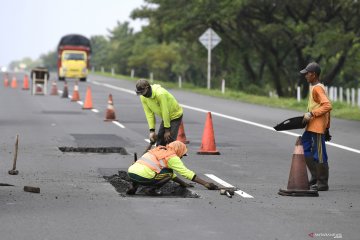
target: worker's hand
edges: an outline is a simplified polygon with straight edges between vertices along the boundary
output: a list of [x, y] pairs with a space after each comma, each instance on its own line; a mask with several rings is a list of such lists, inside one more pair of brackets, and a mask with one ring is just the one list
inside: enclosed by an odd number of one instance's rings
[[326, 128], [325, 133], [324, 132], [325, 138], [324, 136], [325, 140], [326, 141], [331, 141], [332, 137], [330, 134], [329, 129], [330, 128]]
[[164, 138], [165, 142], [169, 143], [171, 140], [172, 140], [171, 135], [170, 129], [165, 129]]
[[155, 143], [157, 139], [157, 133], [156, 135], [155, 131], [151, 131], [149, 135], [149, 138], [150, 142]]
[[313, 116], [311, 112], [307, 112], [306, 114], [305, 112], [303, 119], [303, 123], [308, 123], [312, 117]]
[[218, 190], [219, 189], [218, 186], [213, 183], [206, 183], [205, 186], [208, 190]]

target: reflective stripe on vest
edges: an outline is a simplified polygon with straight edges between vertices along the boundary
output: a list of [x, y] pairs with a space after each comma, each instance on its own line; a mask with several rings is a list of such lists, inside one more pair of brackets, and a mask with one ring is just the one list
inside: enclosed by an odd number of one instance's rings
[[167, 160], [163, 159], [157, 160], [155, 156], [150, 153], [147, 153], [137, 160], [137, 162], [147, 166], [154, 171], [158, 173], [164, 168], [167, 168]]

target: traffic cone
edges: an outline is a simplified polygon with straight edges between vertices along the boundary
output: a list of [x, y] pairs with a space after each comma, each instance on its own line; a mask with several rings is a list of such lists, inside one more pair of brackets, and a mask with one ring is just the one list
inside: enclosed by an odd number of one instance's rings
[[75, 83], [73, 92], [71, 101], [76, 102], [76, 101], [80, 101], [79, 91], [78, 82], [76, 81]]
[[17, 81], [15, 76], [13, 76], [11, 83], [11, 88], [17, 88]]
[[104, 121], [117, 121], [116, 119], [115, 112], [113, 104], [112, 94], [109, 94], [108, 100], [108, 104], [106, 112], [106, 115]]
[[25, 90], [29, 90], [29, 82], [28, 77], [25, 73], [23, 81], [23, 88], [21, 89]]
[[63, 91], [62, 98], [68, 98], [68, 90], [67, 81], [64, 81], [64, 87]]
[[58, 90], [57, 86], [56, 81], [54, 81], [52, 82], [52, 86], [51, 90], [50, 95], [57, 96], [58, 94]]
[[5, 77], [4, 82], [4, 87], [8, 87], [9, 85], [9, 81], [7, 77]]
[[89, 85], [87, 88], [85, 99], [85, 101], [83, 105], [82, 109], [91, 110], [93, 107], [92, 100], [91, 89]]
[[217, 151], [215, 141], [213, 128], [211, 112], [208, 112], [203, 133], [201, 146], [199, 152], [198, 150], [197, 154], [204, 155], [219, 155], [221, 154]]
[[177, 140], [183, 142], [184, 144], [188, 144], [190, 141], [187, 140], [186, 137], [184, 128], [183, 123], [183, 121], [181, 121], [181, 122], [178, 133], [176, 141]]
[[311, 196], [315, 197], [319, 196], [317, 190], [310, 190], [308, 179], [307, 171], [303, 147], [301, 137], [299, 136], [296, 141], [295, 148], [293, 153], [291, 167], [289, 176], [287, 189], [280, 189], [278, 194], [284, 196]]

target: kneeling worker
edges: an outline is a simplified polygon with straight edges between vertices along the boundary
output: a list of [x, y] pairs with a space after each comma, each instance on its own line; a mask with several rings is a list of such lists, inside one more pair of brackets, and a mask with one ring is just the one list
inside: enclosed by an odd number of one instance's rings
[[128, 174], [132, 182], [132, 187], [127, 190], [127, 194], [131, 195], [135, 194], [139, 185], [148, 186], [145, 190], [145, 194], [155, 196], [163, 194], [159, 189], [170, 180], [172, 180], [184, 187], [191, 187], [192, 185], [186, 183], [177, 177], [173, 171], [177, 172], [184, 177], [202, 185], [210, 190], [214, 190], [218, 189], [218, 186], [214, 184], [201, 179], [192, 171], [185, 166], [181, 159], [187, 153], [187, 148], [185, 144], [179, 141], [175, 141], [165, 146], [159, 146], [147, 152], [133, 164], [128, 168]]

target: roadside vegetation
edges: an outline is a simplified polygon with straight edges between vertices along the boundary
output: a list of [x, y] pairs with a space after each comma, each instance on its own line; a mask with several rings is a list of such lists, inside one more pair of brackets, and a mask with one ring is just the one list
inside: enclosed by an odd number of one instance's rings
[[[286, 109], [295, 110], [302, 112], [306, 111], [307, 105], [307, 98], [302, 100], [299, 102], [294, 98], [287, 98], [269, 97], [250, 94], [240, 91], [228, 90], [227, 88], [224, 94], [220, 90], [210, 89], [212, 90], [205, 89], [207, 88], [198, 87], [190, 83], [183, 83], [181, 89], [185, 91], [189, 91], [205, 95], [228, 99], [261, 105], [277, 108], [282, 108]], [[356, 106], [352, 107], [344, 102], [332, 102], [333, 108], [331, 115], [333, 117], [350, 120], [360, 121], [360, 108]], [[96, 74], [108, 77], [123, 79], [130, 81], [134, 81], [134, 87], [135, 85], [135, 81], [139, 78], [132, 78], [128, 76], [120, 75], [108, 73], [96, 72]], [[154, 83], [158, 83], [167, 88], [172, 89], [178, 89], [178, 83], [171, 83], [163, 81], [154, 80]]]

